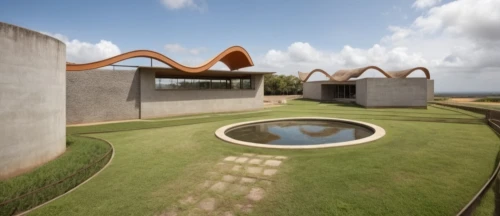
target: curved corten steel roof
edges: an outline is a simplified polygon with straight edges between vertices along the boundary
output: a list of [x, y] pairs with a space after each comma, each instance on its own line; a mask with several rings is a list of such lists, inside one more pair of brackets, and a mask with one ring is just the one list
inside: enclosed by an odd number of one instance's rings
[[152, 58], [168, 65], [171, 67], [184, 72], [191, 73], [198, 73], [206, 71], [219, 61], [225, 64], [231, 70], [235, 70], [247, 67], [253, 66], [253, 62], [249, 54], [243, 47], [238, 46], [234, 46], [225, 50], [207, 62], [197, 67], [191, 67], [180, 64], [173, 60], [157, 52], [148, 50], [137, 50], [125, 53], [103, 60], [89, 63], [79, 64], [66, 63], [66, 71], [78, 71], [95, 69], [111, 65], [118, 62], [132, 58], [143, 57]]
[[405, 78], [413, 72], [417, 70], [420, 70], [425, 73], [427, 79], [430, 79], [430, 73], [428, 69], [424, 67], [417, 67], [413, 68], [405, 70], [396, 71], [386, 72], [393, 78]]
[[323, 74], [331, 81], [336, 81], [340, 82], [347, 81], [352, 78], [356, 78], [362, 75], [366, 71], [370, 69], [376, 70], [383, 74], [387, 78], [405, 78], [414, 71], [419, 70], [423, 71], [425, 74], [427, 79], [430, 79], [430, 74], [428, 69], [424, 67], [417, 67], [409, 69], [399, 71], [395, 71], [387, 72], [376, 66], [369, 66], [360, 68], [352, 69], [347, 69], [339, 70], [330, 76], [325, 70], [319, 69], [315, 69], [308, 73], [298, 72], [299, 79], [303, 82], [305, 82], [309, 79], [312, 74], [318, 72]]

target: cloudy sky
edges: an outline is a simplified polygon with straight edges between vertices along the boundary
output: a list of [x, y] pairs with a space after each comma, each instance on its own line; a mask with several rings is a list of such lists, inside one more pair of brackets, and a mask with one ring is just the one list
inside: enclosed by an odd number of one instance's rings
[[[500, 0], [382, 0], [378, 1], [288, 0], [260, 0], [238, 1], [202, 0], [154, 0], [138, 1], [126, 0], [111, 2], [93, 0], [81, 1], [46, 1], [8, 0], [0, 3], [0, 21], [21, 26], [51, 35], [65, 42], [67, 46], [67, 61], [80, 63], [98, 60], [136, 49], [148, 49], [160, 52], [184, 64], [194, 66], [203, 62], [232, 45], [240, 45], [246, 48], [254, 60], [255, 66], [244, 70], [274, 71], [280, 74], [295, 74], [299, 71], [307, 72], [316, 68], [321, 68], [332, 73], [340, 69], [377, 65], [388, 70], [395, 70], [418, 66], [429, 67], [438, 92], [475, 91], [491, 91], [500, 92]], [[127, 60], [121, 64], [148, 65], [148, 59]], [[375, 71], [364, 73], [363, 77], [379, 76]], [[325, 79], [323, 75], [315, 74], [313, 80]], [[218, 63], [213, 69], [226, 69], [224, 65]], [[413, 76], [424, 76], [418, 72]]]

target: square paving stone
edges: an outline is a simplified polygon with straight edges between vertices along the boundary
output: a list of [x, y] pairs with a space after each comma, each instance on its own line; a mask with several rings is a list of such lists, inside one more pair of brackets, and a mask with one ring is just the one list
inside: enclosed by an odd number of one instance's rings
[[235, 176], [229, 175], [224, 175], [222, 179], [223, 181], [228, 182], [234, 182], [237, 178]]
[[252, 159], [247, 163], [255, 165], [259, 165], [262, 161], [262, 159]]
[[210, 190], [218, 192], [223, 192], [227, 187], [228, 183], [224, 182], [218, 182], [211, 186], [210, 189]]
[[240, 165], [235, 165], [234, 167], [233, 165], [232, 171], [233, 171], [237, 172], [241, 170], [242, 166]]
[[193, 204], [197, 202], [197, 198], [196, 198], [192, 196], [189, 196], [179, 201], [181, 204], [186, 205]]
[[263, 173], [263, 175], [268, 176], [273, 176], [275, 173], [276, 175], [277, 169], [265, 169]]
[[283, 156], [276, 156], [275, 159], [284, 160], [288, 158], [289, 157]]
[[198, 207], [203, 210], [208, 211], [213, 211], [215, 208], [216, 200], [213, 198], [206, 198], [199, 202]]
[[235, 161], [237, 157], [235, 156], [229, 156], [225, 158], [224, 161]]
[[250, 183], [255, 183], [256, 181], [256, 179], [252, 178], [242, 177], [240, 181], [241, 184]]
[[230, 190], [232, 194], [237, 195], [244, 195], [248, 193], [249, 189], [249, 187], [247, 186], [237, 184], [233, 184], [235, 185], [232, 185]]
[[266, 160], [264, 164], [267, 166], [271, 166], [276, 167], [280, 166], [280, 165], [282, 162], [278, 160]]
[[249, 159], [246, 157], [241, 157], [237, 159], [234, 161], [237, 163], [244, 163]]
[[274, 156], [270, 155], [259, 155], [256, 157], [263, 158], [271, 158]]
[[249, 193], [246, 197], [250, 200], [255, 201], [259, 201], [264, 197], [265, 193], [264, 189], [260, 188], [252, 188]]
[[251, 153], [244, 153], [243, 156], [245, 156], [252, 157], [256, 155], [252, 153]]
[[250, 174], [260, 174], [262, 171], [262, 167], [247, 167], [246, 172]]

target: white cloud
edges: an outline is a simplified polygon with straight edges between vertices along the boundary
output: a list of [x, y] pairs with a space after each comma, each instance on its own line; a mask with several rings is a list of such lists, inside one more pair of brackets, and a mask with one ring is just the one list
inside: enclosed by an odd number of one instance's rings
[[206, 6], [205, 2], [202, 0], [161, 0], [162, 4], [170, 10], [176, 10], [184, 8], [190, 8], [194, 9], [203, 10]]
[[476, 40], [500, 40], [500, 12], [500, 1], [496, 0], [458, 0], [436, 7], [432, 8], [424, 15], [419, 17], [414, 21], [413, 25], [419, 30], [426, 33], [448, 33], [453, 36], [466, 37]]
[[413, 7], [420, 9], [427, 8], [434, 6], [441, 2], [441, 0], [416, 0], [412, 6]]
[[166, 44], [164, 47], [167, 52], [179, 54], [183, 54], [188, 53], [193, 55], [197, 55], [205, 51], [206, 51], [206, 49], [202, 47], [198, 48], [191, 48], [191, 49], [183, 47], [182, 45], [178, 44]]
[[387, 42], [393, 42], [402, 40], [406, 38], [412, 34], [413, 32], [414, 31], [409, 28], [405, 28], [397, 26], [389, 26], [388, 29], [391, 33], [392, 31], [392, 35], [388, 36], [385, 36], [382, 40], [382, 41]]
[[261, 61], [264, 65], [274, 69], [287, 68], [310, 68], [304, 70], [308, 71], [318, 67], [333, 72], [341, 68], [345, 68], [360, 67], [370, 65], [376, 65], [385, 66], [389, 68], [408, 67], [417, 64], [425, 64], [426, 60], [420, 55], [416, 53], [409, 54], [406, 47], [397, 47], [389, 48], [376, 44], [372, 47], [368, 49], [353, 48], [347, 44], [340, 52], [326, 51], [322, 51], [312, 47], [309, 43], [295, 42], [285, 51], [275, 50], [271, 50], [266, 53]]
[[54, 34], [43, 32], [41, 32], [47, 35], [54, 37], [60, 40], [66, 44], [66, 48], [67, 62], [80, 63], [86, 63], [100, 60], [115, 56], [121, 53], [119, 47], [110, 41], [104, 40], [100, 40], [99, 42], [94, 44], [92, 43], [80, 41], [78, 39], [74, 39], [70, 40], [67, 36], [59, 34]]
[[[294, 42], [286, 50], [274, 49], [270, 50], [256, 61], [259, 69], [275, 71], [288, 74], [294, 74], [298, 71], [306, 72], [316, 68], [321, 68], [331, 73], [344, 68], [352, 68], [370, 65], [377, 65], [388, 70], [393, 70], [419, 66], [429, 67], [432, 76], [436, 81], [436, 91], [465, 90], [471, 90], [500, 91], [500, 86], [491, 80], [500, 80], [500, 36], [500, 0], [457, 0], [441, 5], [436, 5], [441, 1], [418, 1], [413, 5], [424, 10], [421, 16], [415, 19], [410, 26], [388, 26], [389, 34], [383, 37], [379, 43], [367, 48], [346, 45], [340, 50], [323, 50], [306, 42]], [[316, 79], [324, 79], [323, 75], [318, 75]], [[375, 72], [371, 76], [377, 76]]]

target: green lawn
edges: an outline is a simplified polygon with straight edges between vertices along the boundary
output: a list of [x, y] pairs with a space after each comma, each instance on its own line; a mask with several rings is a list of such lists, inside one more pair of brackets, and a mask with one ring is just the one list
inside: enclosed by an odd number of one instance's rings
[[[262, 201], [252, 202], [251, 215], [454, 215], [471, 199], [487, 180], [495, 166], [500, 140], [477, 114], [444, 107], [432, 106], [427, 109], [366, 109], [349, 105], [325, 104], [308, 101], [290, 101], [288, 105], [269, 109], [265, 112], [235, 113], [228, 115], [203, 115], [184, 118], [180, 117], [93, 126], [68, 128], [68, 133], [98, 133], [90, 135], [112, 142], [115, 148], [115, 156], [110, 166], [89, 182], [68, 195], [32, 213], [35, 215], [160, 215], [174, 208], [181, 215], [190, 213], [206, 214], [195, 209], [196, 204], [184, 204], [178, 201], [188, 196], [200, 198], [215, 197], [217, 208], [210, 213], [216, 216], [226, 211], [239, 213], [235, 205], [244, 201], [246, 197], [228, 192], [217, 194], [199, 189], [201, 184], [207, 180], [214, 180], [213, 173], [217, 175], [224, 157], [248, 153], [287, 156], [272, 179], [271, 185], [258, 185], [266, 190]], [[223, 142], [214, 136], [214, 131], [221, 126], [242, 121], [293, 116], [317, 116], [345, 118], [369, 122], [383, 127], [387, 133], [385, 137], [371, 143], [356, 146], [313, 150], [278, 150], [244, 147]]]

